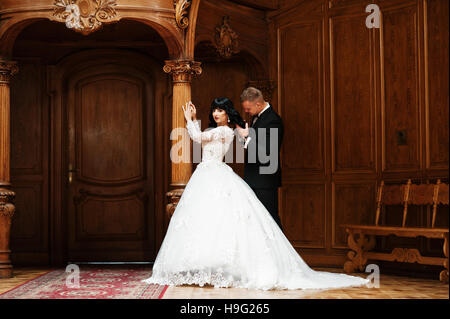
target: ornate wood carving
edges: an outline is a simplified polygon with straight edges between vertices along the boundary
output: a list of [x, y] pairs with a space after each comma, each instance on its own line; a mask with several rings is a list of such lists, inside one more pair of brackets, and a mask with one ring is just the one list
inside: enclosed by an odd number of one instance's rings
[[11, 220], [15, 210], [15, 207], [12, 202], [15, 196], [15, 193], [9, 190], [0, 188], [0, 278], [7, 278], [12, 277], [12, 265], [10, 259], [10, 255], [11, 251], [9, 249], [10, 236], [11, 224]]
[[[349, 259], [344, 265], [344, 270], [349, 273], [357, 269], [362, 271], [364, 266], [368, 259], [414, 263], [444, 266], [445, 269], [440, 273], [440, 280], [444, 282], [448, 282], [448, 240], [449, 232], [448, 228], [434, 228], [435, 208], [439, 200], [439, 189], [449, 185], [442, 182], [438, 179], [436, 184], [422, 184], [416, 185], [411, 183], [411, 179], [408, 179], [407, 185], [391, 185], [385, 186], [383, 181], [379, 187], [377, 199], [377, 216], [375, 221], [375, 225], [340, 225], [345, 228], [348, 234], [348, 247], [352, 250], [347, 255]], [[394, 248], [390, 254], [368, 251], [374, 247], [375, 241], [373, 244], [365, 240], [365, 236], [387, 236], [393, 235], [400, 237], [408, 237], [413, 238], [421, 236], [428, 238], [435, 238], [444, 239], [443, 250], [445, 258], [422, 256], [418, 249], [414, 248], [404, 248], [398, 247]], [[408, 204], [423, 206], [433, 205], [433, 227], [405, 227], [405, 223]], [[404, 208], [403, 213], [402, 226], [379, 226], [378, 223], [380, 207], [381, 203], [386, 205], [386, 196], [389, 200], [387, 202], [391, 205], [399, 204], [403, 203]], [[359, 239], [355, 242], [354, 234], [359, 234]], [[390, 194], [395, 193], [395, 196], [390, 196]], [[396, 201], [391, 199], [395, 197]]]
[[365, 253], [375, 247], [376, 242], [374, 236], [367, 237], [364, 233], [357, 233], [359, 237], [355, 240], [354, 234], [351, 230], [347, 229], [348, 234], [348, 247], [353, 251], [349, 251], [347, 255], [350, 260], [344, 264], [344, 269], [347, 273], [351, 273], [358, 269], [363, 272], [365, 266], [367, 262], [367, 257]]
[[166, 212], [169, 219], [171, 218], [182, 195], [184, 190], [185, 189], [175, 189], [173, 190], [168, 192], [166, 195], [168, 199], [168, 203], [166, 207]]
[[115, 8], [116, 4], [116, 0], [55, 0], [54, 5], [55, 6], [53, 16], [57, 22], [65, 22], [67, 27], [85, 35], [92, 33], [101, 27], [103, 23], [117, 21], [117, 14]]
[[10, 224], [11, 222], [11, 218], [13, 215], [15, 210], [15, 206], [12, 203], [15, 197], [15, 193], [13, 191], [1, 188], [0, 189], [0, 216], [1, 218], [5, 218], [6, 222]]
[[236, 32], [230, 27], [229, 22], [229, 17], [224, 15], [222, 25], [216, 27], [216, 31], [215, 42], [216, 48], [219, 55], [224, 58], [230, 58], [234, 54], [238, 53], [240, 51], [239, 46], [238, 36]]
[[167, 60], [163, 68], [164, 72], [172, 74], [173, 80], [174, 83], [181, 82], [190, 82], [193, 75], [199, 75], [203, 72], [200, 66], [201, 62], [190, 61], [186, 60]]
[[399, 248], [394, 248], [392, 252], [393, 260], [395, 260], [401, 262], [415, 263], [416, 262], [421, 261], [422, 257], [420, 253], [417, 249]]
[[1, 58], [0, 59], [0, 84], [9, 84], [11, 76], [12, 76], [17, 73], [19, 69], [16, 61], [5, 60]]
[[445, 268], [444, 270], [440, 272], [440, 281], [447, 283], [449, 282], [449, 247], [448, 242], [449, 238], [449, 234], [447, 233], [445, 236], [444, 240], [443, 251], [446, 258], [444, 262], [444, 266]]
[[0, 58], [0, 278], [7, 278], [12, 276], [12, 267], [10, 259], [10, 252], [9, 247], [11, 224], [11, 220], [15, 210], [13, 202], [15, 195], [13, 191], [6, 189], [10, 184], [10, 88], [9, 84], [12, 75], [18, 72], [18, 67], [16, 62]]
[[181, 29], [186, 29], [189, 25], [189, 19], [188, 15], [189, 13], [188, 8], [189, 8], [191, 4], [191, 0], [174, 0], [175, 11], [175, 15], [177, 26]]
[[[362, 272], [368, 260], [372, 259], [375, 260], [394, 261], [408, 263], [415, 263], [431, 265], [442, 265], [445, 269], [440, 272], [440, 280], [445, 283], [448, 283], [448, 232], [445, 234], [443, 247], [445, 256], [445, 258], [422, 256], [418, 249], [410, 248], [394, 248], [391, 253], [368, 252], [374, 247], [375, 243], [373, 234], [365, 234], [356, 230], [346, 229], [349, 234], [348, 239], [348, 246], [353, 250], [347, 253], [349, 260], [344, 265], [344, 269], [347, 273], [351, 273], [358, 269]], [[359, 234], [359, 238], [355, 242], [354, 235]], [[370, 235], [369, 240], [366, 238]]]

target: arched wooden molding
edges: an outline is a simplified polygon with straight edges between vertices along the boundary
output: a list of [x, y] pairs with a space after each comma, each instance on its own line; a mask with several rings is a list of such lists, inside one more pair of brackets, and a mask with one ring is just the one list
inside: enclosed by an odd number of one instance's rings
[[[140, 4], [136, 4], [136, 0], [121, 0], [114, 8], [115, 15], [109, 17], [101, 13], [104, 11], [96, 11], [94, 6], [88, 7], [92, 9], [86, 9], [86, 16], [90, 13], [96, 12], [98, 21], [102, 24], [94, 23], [95, 26], [86, 27], [76, 31], [87, 34], [97, 30], [105, 23], [116, 23], [123, 19], [129, 19], [141, 22], [148, 25], [157, 31], [164, 40], [168, 49], [170, 59], [179, 59], [185, 55], [185, 32], [177, 26], [175, 18], [175, 9], [173, 5], [173, 0], [159, 1], [160, 5], [166, 2], [165, 7], [151, 7]], [[58, 15], [54, 16], [56, 6], [53, 0], [42, 0], [33, 2], [30, 6], [30, 1], [22, 0], [5, 0], [6, 2], [0, 8], [0, 13], [3, 23], [0, 28], [0, 56], [12, 56], [13, 49], [15, 40], [21, 31], [27, 26], [38, 20], [43, 19], [65, 23]], [[88, 0], [78, 0], [77, 3], [81, 2], [90, 3]], [[9, 1], [11, 8], [6, 9], [9, 5]]]
[[176, 22], [179, 28], [184, 29], [188, 28], [189, 22], [189, 18], [188, 16], [189, 12], [189, 8], [191, 4], [191, 0], [174, 0], [175, 10], [175, 16]]
[[198, 14], [200, 2], [200, 0], [192, 0], [191, 2], [189, 14], [190, 20], [188, 28], [186, 33], [185, 40], [185, 49], [184, 54], [185, 58], [190, 60], [194, 59], [195, 42], [196, 34], [196, 27], [198, 18]]

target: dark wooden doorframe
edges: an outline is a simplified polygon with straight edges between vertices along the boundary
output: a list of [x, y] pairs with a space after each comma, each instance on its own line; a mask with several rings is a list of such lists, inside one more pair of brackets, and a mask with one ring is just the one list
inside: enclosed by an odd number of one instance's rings
[[73, 54], [67, 57], [56, 65], [48, 66], [47, 86], [50, 97], [50, 167], [50, 223], [49, 227], [50, 245], [50, 265], [64, 265], [67, 261], [67, 222], [66, 218], [67, 206], [67, 170], [68, 164], [67, 151], [68, 147], [67, 132], [68, 127], [67, 118], [67, 93], [68, 87], [67, 78], [76, 73], [81, 73], [100, 65], [110, 64], [111, 65], [124, 64], [138, 72], [147, 74], [154, 86], [153, 110], [154, 159], [154, 202], [153, 209], [155, 213], [154, 218], [154, 256], [162, 242], [167, 221], [165, 214], [164, 196], [168, 188], [168, 144], [165, 137], [168, 131], [167, 118], [171, 116], [164, 109], [169, 103], [165, 90], [170, 87], [168, 81], [159, 64], [149, 57], [135, 52], [120, 50], [96, 49]]

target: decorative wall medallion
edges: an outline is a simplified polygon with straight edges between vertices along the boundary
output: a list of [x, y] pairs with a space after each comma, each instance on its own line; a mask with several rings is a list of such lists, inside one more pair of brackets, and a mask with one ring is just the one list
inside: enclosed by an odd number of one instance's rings
[[182, 29], [184, 29], [188, 27], [189, 23], [188, 12], [188, 8], [189, 8], [191, 4], [191, 0], [174, 0], [176, 22], [178, 27]]
[[229, 17], [224, 15], [222, 25], [216, 27], [216, 38], [215, 36], [216, 44], [216, 48], [220, 56], [224, 58], [230, 58], [234, 54], [239, 52], [239, 47], [238, 36], [236, 32], [232, 30], [229, 24]]
[[92, 33], [101, 27], [103, 23], [111, 22], [117, 20], [117, 14], [115, 8], [116, 4], [116, 0], [55, 0], [54, 5], [56, 6], [53, 15], [56, 21], [65, 22], [67, 27], [85, 35]]

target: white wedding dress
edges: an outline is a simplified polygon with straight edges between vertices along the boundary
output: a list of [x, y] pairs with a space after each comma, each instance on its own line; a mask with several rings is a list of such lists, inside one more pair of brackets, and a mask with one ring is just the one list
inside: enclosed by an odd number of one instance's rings
[[151, 277], [144, 282], [166, 285], [196, 284], [200, 286], [208, 284], [218, 287], [230, 287], [267, 290], [272, 289], [325, 289], [368, 285], [369, 279], [344, 274], [315, 271], [310, 268], [297, 253], [267, 210], [246, 182], [227, 165], [222, 160], [234, 138], [234, 130], [226, 125], [202, 132], [197, 121], [187, 121], [187, 128], [191, 139], [202, 144], [203, 156], [188, 182], [172, 217], [166, 234], [154, 264]]

